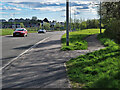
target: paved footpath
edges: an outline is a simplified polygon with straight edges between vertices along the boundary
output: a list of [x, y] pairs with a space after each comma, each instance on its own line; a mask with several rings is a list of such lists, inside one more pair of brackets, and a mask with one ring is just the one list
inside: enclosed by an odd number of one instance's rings
[[102, 46], [99, 40], [97, 40], [97, 34], [93, 35], [92, 35], [87, 38], [86, 39], [87, 43], [88, 41], [88, 49], [91, 53], [92, 52], [96, 50], [99, 50], [105, 48], [103, 45]]
[[[90, 50], [85, 50], [67, 51], [62, 51], [60, 50], [61, 44], [60, 37], [61, 39], [62, 34], [57, 33], [57, 34], [49, 38], [45, 41], [42, 43], [41, 43], [31, 50], [20, 57], [15, 61], [7, 68], [3, 70], [3, 88], [70, 88], [70, 85], [66, 74], [66, 70], [64, 66], [64, 63], [69, 60], [69, 59], [74, 58], [82, 54], [88, 53], [91, 49], [92, 48], [87, 48], [90, 49]], [[94, 35], [89, 37], [86, 40], [88, 41], [89, 47], [92, 47], [94, 44], [94, 49], [93, 47], [92, 50], [98, 48], [103, 48], [103, 46], [99, 44], [96, 38], [96, 35]], [[93, 43], [92, 39], [96, 41]], [[95, 48], [96, 44], [98, 46]]]

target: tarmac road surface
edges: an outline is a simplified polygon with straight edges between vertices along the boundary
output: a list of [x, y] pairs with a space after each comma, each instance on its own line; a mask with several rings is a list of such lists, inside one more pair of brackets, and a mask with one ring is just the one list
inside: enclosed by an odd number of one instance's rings
[[56, 34], [57, 33], [64, 33], [60, 31], [61, 32], [48, 32], [45, 34], [39, 33], [41, 34], [35, 33], [29, 33], [27, 37], [13, 37], [12, 35], [2, 36], [2, 67], [3, 67], [7, 64], [13, 59], [15, 58], [26, 50], [27, 50], [35, 44], [40, 41], [46, 38]]

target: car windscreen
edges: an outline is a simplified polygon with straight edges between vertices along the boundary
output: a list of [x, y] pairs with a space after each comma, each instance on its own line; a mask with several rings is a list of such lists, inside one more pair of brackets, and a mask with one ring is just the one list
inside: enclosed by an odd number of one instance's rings
[[17, 29], [14, 31], [24, 31], [24, 29]]
[[44, 31], [44, 29], [40, 29], [42, 30], [38, 30], [40, 31]]

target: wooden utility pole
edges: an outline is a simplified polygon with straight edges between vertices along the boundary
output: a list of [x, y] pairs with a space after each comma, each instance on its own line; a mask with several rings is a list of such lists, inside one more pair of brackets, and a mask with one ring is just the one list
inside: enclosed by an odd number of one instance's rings
[[66, 45], [69, 46], [69, 0], [66, 0]]

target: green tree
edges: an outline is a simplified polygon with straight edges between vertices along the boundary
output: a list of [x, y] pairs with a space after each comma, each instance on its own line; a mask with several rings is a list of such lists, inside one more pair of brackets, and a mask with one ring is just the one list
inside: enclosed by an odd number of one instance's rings
[[42, 29], [41, 23], [39, 23], [39, 29]]
[[33, 16], [32, 19], [33, 21], [37, 21], [37, 17], [35, 16]]
[[24, 28], [24, 24], [22, 23], [20, 23], [21, 28]]
[[80, 26], [81, 31], [82, 29], [86, 29], [87, 27], [87, 23], [85, 21], [81, 23]]
[[[119, 19], [120, 19], [120, 2], [103, 2], [101, 6], [102, 6], [102, 7], [101, 13], [103, 14], [101, 14], [103, 19], [106, 20], [103, 22], [107, 21], [107, 22], [111, 21], [112, 18]], [[98, 10], [99, 15], [100, 14], [100, 10]]]
[[80, 29], [80, 20], [79, 19], [75, 19], [74, 27], [77, 29]]
[[55, 27], [54, 25], [55, 30], [61, 30], [59, 29], [63, 26], [58, 23], [56, 23]]
[[48, 23], [44, 23], [43, 26], [44, 29], [46, 30], [50, 30], [50, 24]]
[[[120, 27], [119, 29], [120, 23], [120, 2], [103, 2], [102, 5], [101, 16], [102, 14], [102, 21], [104, 24], [106, 28], [105, 32], [106, 36], [110, 37], [110, 38], [114, 39], [118, 42], [120, 43]], [[99, 9], [98, 12], [100, 14], [99, 12], [101, 11]]]

